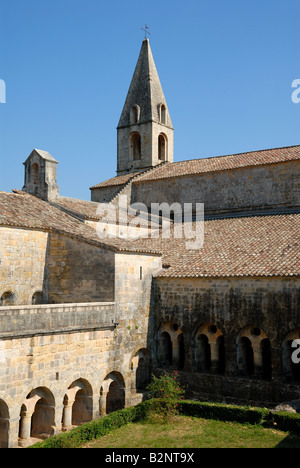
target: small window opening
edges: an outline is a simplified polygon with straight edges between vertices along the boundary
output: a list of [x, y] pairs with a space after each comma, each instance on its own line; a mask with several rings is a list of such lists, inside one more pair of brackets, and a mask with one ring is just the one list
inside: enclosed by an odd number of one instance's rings
[[164, 161], [168, 160], [167, 159], [167, 144], [165, 136], [162, 134], [160, 134], [158, 138], [158, 159]]
[[36, 292], [35, 292], [32, 297], [32, 305], [39, 305], [44, 304], [44, 296], [42, 292], [40, 291]]
[[39, 173], [39, 167], [37, 163], [35, 163], [35, 165], [34, 163], [32, 167], [33, 169], [33, 183], [34, 185], [38, 185]]
[[132, 159], [135, 160], [140, 160], [141, 158], [141, 138], [139, 133], [133, 133], [131, 136], [131, 143]]
[[164, 104], [162, 104], [161, 107], [161, 123], [166, 124], [166, 108]]
[[15, 297], [13, 293], [14, 292], [9, 291], [7, 292], [5, 292], [1, 297], [0, 302], [0, 306], [13, 306], [15, 302]]
[[130, 115], [130, 121], [131, 125], [138, 124], [140, 120], [140, 107], [136, 104], [131, 108]]
[[138, 121], [138, 114], [137, 109], [138, 108], [134, 107], [132, 109], [133, 122], [135, 125]]

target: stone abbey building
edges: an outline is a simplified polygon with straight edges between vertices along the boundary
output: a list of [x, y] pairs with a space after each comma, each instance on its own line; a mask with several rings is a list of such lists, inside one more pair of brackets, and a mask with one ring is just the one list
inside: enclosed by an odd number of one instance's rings
[[[300, 368], [291, 358], [294, 340], [300, 339], [300, 146], [271, 149], [247, 153], [178, 162], [173, 162], [173, 126], [152, 55], [149, 41], [145, 38], [117, 129], [118, 145], [117, 176], [91, 187], [91, 202], [60, 196], [56, 180], [57, 162], [48, 152], [34, 149], [25, 162], [25, 183], [23, 189], [0, 193], [0, 444], [2, 448], [23, 446], [142, 400], [152, 371], [166, 369], [178, 369], [183, 384], [188, 385], [188, 396], [193, 398], [268, 406], [300, 398]], [[99, 227], [109, 223], [98, 206], [114, 207], [120, 212], [120, 199], [127, 199], [127, 206], [143, 206], [149, 211], [152, 204], [184, 207], [187, 203], [192, 208], [190, 226], [197, 229], [196, 204], [204, 204], [204, 242], [200, 249], [189, 249], [185, 236], [177, 237], [178, 220], [174, 215], [170, 223], [170, 237], [161, 236], [166, 214], [160, 212], [155, 235], [149, 235], [149, 216], [135, 239], [118, 236], [99, 236]], [[118, 221], [119, 228], [126, 229], [129, 221], [136, 221], [132, 210], [126, 222]]]

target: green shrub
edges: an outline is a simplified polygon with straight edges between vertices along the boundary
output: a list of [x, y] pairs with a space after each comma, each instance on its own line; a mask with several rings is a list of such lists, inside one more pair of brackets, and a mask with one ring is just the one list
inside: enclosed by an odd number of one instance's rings
[[180, 401], [178, 405], [179, 411], [184, 415], [224, 421], [229, 421], [242, 423], [246, 423], [254, 425], [262, 423], [269, 413], [269, 410], [261, 408], [254, 408], [230, 405], [219, 403], [213, 403], [193, 401]]
[[109, 433], [113, 430], [122, 426], [130, 422], [136, 422], [145, 419], [149, 411], [150, 406], [145, 402], [133, 407], [116, 411], [104, 417], [85, 424], [69, 431], [49, 438], [28, 448], [76, 448], [86, 443]]
[[[136, 406], [114, 412], [97, 420], [90, 422], [64, 433], [58, 434], [28, 448], [78, 448], [90, 441], [97, 439], [126, 424], [145, 420], [154, 412], [160, 411], [162, 407], [169, 399], [159, 398], [152, 398]], [[178, 400], [177, 407], [180, 414], [187, 416], [198, 417], [223, 421], [237, 422], [242, 424], [261, 425], [269, 422], [275, 424], [273, 427], [280, 430], [289, 432], [300, 433], [300, 414], [283, 412], [271, 413], [268, 409], [237, 406], [220, 403], [214, 403], [184, 400]], [[154, 378], [155, 388], [159, 388], [158, 382]]]
[[276, 429], [289, 432], [300, 433], [300, 414], [281, 411], [276, 413], [272, 413], [271, 417]]
[[178, 413], [178, 403], [183, 397], [184, 393], [184, 389], [180, 386], [178, 372], [174, 370], [172, 373], [164, 371], [164, 374], [157, 377], [154, 375], [152, 375], [152, 381], [147, 387], [148, 392], [148, 396], [151, 400], [155, 400], [155, 404], [150, 405], [152, 413], [153, 413], [165, 419]]

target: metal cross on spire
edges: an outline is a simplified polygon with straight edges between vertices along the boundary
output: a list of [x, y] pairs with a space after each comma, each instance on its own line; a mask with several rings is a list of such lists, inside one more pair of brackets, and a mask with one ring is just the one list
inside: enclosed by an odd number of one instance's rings
[[141, 28], [145, 33], [145, 39], [147, 39], [147, 33], [149, 35], [152, 33], [148, 32], [149, 27], [145, 24], [145, 28]]

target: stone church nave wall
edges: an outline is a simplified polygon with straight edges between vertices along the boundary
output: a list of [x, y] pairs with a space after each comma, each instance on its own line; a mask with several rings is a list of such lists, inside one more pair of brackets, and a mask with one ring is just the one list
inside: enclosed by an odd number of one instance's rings
[[204, 203], [205, 213], [216, 212], [265, 210], [272, 208], [279, 211], [285, 208], [299, 208], [300, 202], [299, 161], [292, 161], [279, 164], [271, 164], [205, 173], [145, 181], [141, 180], [134, 183], [132, 191], [132, 203], [143, 203], [150, 209], [150, 203], [166, 203], [171, 204], [176, 202], [181, 204], [188, 203]]

